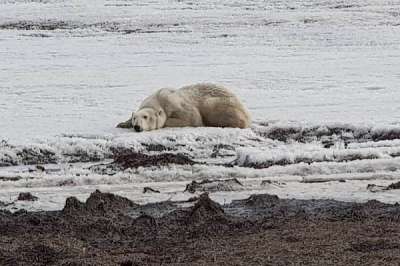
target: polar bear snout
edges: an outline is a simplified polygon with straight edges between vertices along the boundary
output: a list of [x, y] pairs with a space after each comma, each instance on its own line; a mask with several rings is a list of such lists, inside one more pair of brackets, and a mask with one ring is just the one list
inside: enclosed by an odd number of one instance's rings
[[142, 132], [143, 130], [140, 126], [136, 125], [133, 127], [136, 132]]

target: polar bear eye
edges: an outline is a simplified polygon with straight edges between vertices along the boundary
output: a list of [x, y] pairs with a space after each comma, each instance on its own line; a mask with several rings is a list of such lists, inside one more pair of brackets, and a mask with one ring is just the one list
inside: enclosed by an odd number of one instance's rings
[[145, 119], [149, 118], [147, 116], [143, 116], [144, 120]]

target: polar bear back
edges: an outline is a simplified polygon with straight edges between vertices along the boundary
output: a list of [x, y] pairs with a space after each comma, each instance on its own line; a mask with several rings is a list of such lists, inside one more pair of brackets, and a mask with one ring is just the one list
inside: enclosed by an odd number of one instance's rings
[[209, 83], [199, 83], [201, 84], [196, 84], [183, 87], [179, 89], [180, 93], [185, 96], [189, 96], [193, 97], [197, 99], [196, 101], [214, 97], [235, 97], [235, 95], [227, 89], [224, 87]]

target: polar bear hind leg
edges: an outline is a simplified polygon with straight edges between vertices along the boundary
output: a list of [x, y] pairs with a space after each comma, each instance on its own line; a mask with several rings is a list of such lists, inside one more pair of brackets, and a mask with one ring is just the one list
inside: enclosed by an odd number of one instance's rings
[[249, 114], [241, 103], [234, 97], [227, 98], [211, 98], [205, 101], [202, 109], [202, 116], [203, 122], [205, 126], [218, 127], [246, 128], [251, 127], [251, 118]]

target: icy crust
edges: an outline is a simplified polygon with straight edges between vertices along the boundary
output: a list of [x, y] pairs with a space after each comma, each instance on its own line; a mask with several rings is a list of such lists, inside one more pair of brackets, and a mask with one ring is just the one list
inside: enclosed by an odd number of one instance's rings
[[[261, 128], [267, 131], [272, 127], [276, 130], [276, 126], [266, 126], [257, 126], [248, 130], [232, 129], [206, 128], [167, 129], [139, 134], [133, 132], [112, 136], [67, 135], [39, 143], [20, 147], [5, 143], [1, 146], [2, 158], [1, 162], [3, 166], [15, 165], [20, 167], [6, 167], [0, 168], [1, 187], [36, 187], [93, 185], [98, 184], [120, 184], [133, 182], [201, 180], [207, 178], [251, 178], [268, 177], [292, 180], [300, 180], [304, 177], [314, 177], [320, 175], [328, 175], [375, 173], [391, 175], [400, 170], [399, 161], [400, 148], [398, 140], [388, 141], [371, 141], [367, 139], [352, 138], [346, 149], [337, 129], [330, 135], [324, 135], [330, 139], [332, 145], [327, 148], [325, 140], [316, 136], [306, 143], [299, 142], [292, 138], [282, 142], [257, 135]], [[392, 129], [382, 130], [384, 136]], [[287, 127], [281, 127], [281, 131], [285, 131]], [[28, 164], [22, 168], [22, 164]]]
[[102, 136], [80, 135], [65, 135], [24, 146], [11, 144], [4, 141], [0, 143], [0, 166], [88, 162], [96, 162], [108, 159], [112, 159], [114, 154], [126, 148], [137, 152], [152, 153], [168, 152], [184, 154], [194, 159], [224, 161], [236, 159], [234, 165], [257, 168], [264, 168], [276, 165], [283, 165], [299, 163], [330, 162], [341, 162], [366, 159], [386, 159], [400, 156], [400, 127], [360, 127], [336, 124], [315, 126], [269, 124], [261, 123], [256, 125], [251, 129], [242, 130], [238, 129], [204, 128], [167, 129], [139, 134], [132, 132], [116, 135]]
[[64, 136], [55, 138], [25, 146], [13, 145], [3, 141], [0, 146], [0, 166], [9, 166], [39, 164], [64, 163], [89, 162], [95, 162], [112, 158], [114, 154], [127, 149], [133, 150], [138, 152], [153, 153], [165, 152], [186, 154], [192, 158], [202, 159], [229, 156], [235, 156], [235, 147], [242, 146], [248, 146], [253, 147], [263, 143], [263, 145], [268, 145], [274, 142], [260, 137], [250, 130], [211, 128], [192, 129], [188, 128], [184, 129], [165, 129], [158, 131], [141, 133], [141, 134], [132, 132], [124, 134], [105, 137], [106, 136]]
[[385, 147], [381, 148], [380, 148], [362, 150], [356, 149], [334, 150], [330, 149], [323, 149], [310, 151], [281, 149], [271, 150], [262, 150], [251, 148], [243, 148], [238, 150], [237, 154], [237, 158], [233, 163], [233, 164], [244, 167], [261, 168], [267, 168], [276, 165], [284, 165], [304, 163], [309, 164], [319, 162], [346, 162], [358, 160], [379, 159], [388, 159], [400, 156], [400, 147]]
[[99, 161], [111, 157], [110, 146], [108, 140], [98, 138], [94, 139], [87, 138], [67, 137], [61, 137], [52, 140], [42, 141], [25, 146], [13, 145], [3, 141], [0, 145], [0, 166], [11, 166], [37, 164], [47, 164], [64, 162], [68, 162], [72, 163], [77, 162], [82, 162]]
[[[370, 181], [377, 189], [399, 179], [400, 167], [400, 139], [387, 140], [388, 136], [394, 137], [397, 128], [366, 129], [368, 127], [343, 127], [327, 125], [317, 127], [302, 125], [295, 127], [298, 133], [288, 134], [283, 142], [259, 132], [294, 132], [292, 124], [281, 125], [270, 123], [269, 125], [257, 124], [251, 129], [193, 128], [167, 129], [151, 132], [139, 133], [129, 132], [107, 136], [81, 135], [66, 135], [46, 140], [36, 141], [29, 145], [16, 145], [3, 142], [0, 149], [1, 154], [0, 181], [0, 201], [5, 203], [4, 208], [11, 209], [25, 208], [33, 210], [59, 209], [62, 201], [69, 195], [75, 195], [84, 199], [87, 195], [87, 191], [95, 187], [115, 192], [146, 203], [170, 199], [189, 199], [193, 191], [209, 192], [221, 202], [247, 196], [251, 193], [273, 192], [284, 197], [309, 198], [332, 198], [350, 201], [363, 201], [373, 198], [378, 198], [385, 202], [396, 202], [400, 200], [397, 192], [385, 190], [374, 193], [367, 189]], [[17, 202], [9, 205], [8, 199], [16, 197], [22, 191], [32, 193], [40, 199], [34, 202]], [[366, 135], [353, 132], [374, 132], [375, 138], [359, 137]], [[319, 130], [308, 130], [312, 128], [327, 128], [322, 138]], [[302, 132], [307, 132], [307, 138], [297, 138]], [[376, 132], [381, 132], [380, 138]]]

